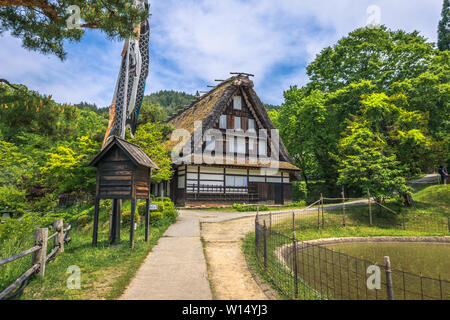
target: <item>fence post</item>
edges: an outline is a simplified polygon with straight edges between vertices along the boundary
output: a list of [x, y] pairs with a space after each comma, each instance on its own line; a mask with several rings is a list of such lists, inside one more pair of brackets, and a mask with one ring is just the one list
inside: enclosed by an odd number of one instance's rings
[[264, 219], [263, 228], [263, 233], [264, 243], [263, 241], [264, 249], [263, 253], [264, 263], [264, 268], [266, 271], [267, 267], [267, 233], [266, 222]]
[[48, 228], [39, 228], [34, 230], [34, 246], [40, 246], [41, 248], [37, 251], [32, 254], [32, 265], [38, 264], [40, 265], [39, 270], [39, 275], [43, 277], [44, 277], [45, 273], [46, 256], [47, 250]]
[[320, 204], [322, 219], [322, 229], [324, 229], [324, 213], [323, 202], [324, 202], [323, 198], [323, 194], [321, 192], [320, 199]]
[[384, 257], [386, 272], [386, 286], [388, 298], [390, 300], [394, 300], [394, 296], [392, 278], [392, 272], [389, 255]]
[[370, 226], [373, 226], [373, 221], [371, 205], [371, 198], [369, 189], [367, 189], [368, 198], [369, 212], [369, 220]]
[[272, 212], [270, 212], [269, 215], [269, 227], [271, 231], [272, 229]]
[[343, 207], [342, 205], [343, 211], [343, 225], [345, 228], [346, 224], [346, 218], [345, 201], [345, 196], [344, 187], [342, 187], [342, 201]]
[[320, 204], [319, 202], [318, 208], [318, 212], [317, 223], [318, 229], [320, 229]]
[[55, 220], [53, 226], [54, 232], [58, 232], [58, 234], [55, 238], [54, 241], [54, 245], [55, 247], [59, 247], [58, 252], [59, 253], [63, 253], [64, 251], [64, 224], [62, 219], [58, 219], [60, 220]]
[[293, 211], [293, 243], [294, 263], [294, 284], [295, 294], [295, 298], [298, 298], [298, 270], [297, 251], [296, 241], [295, 230], [295, 212]]

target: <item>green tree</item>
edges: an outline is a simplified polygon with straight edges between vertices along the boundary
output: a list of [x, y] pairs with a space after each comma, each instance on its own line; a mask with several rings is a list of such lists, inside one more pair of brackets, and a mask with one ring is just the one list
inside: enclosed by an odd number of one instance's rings
[[100, 143], [93, 141], [87, 137], [81, 137], [72, 143], [66, 146], [59, 146], [47, 154], [47, 160], [45, 164], [41, 169], [42, 181], [42, 185], [56, 194], [69, 193], [73, 191], [84, 192], [94, 192], [96, 183], [96, 169], [88, 166], [89, 162], [100, 150]]
[[150, 122], [163, 122], [167, 120], [168, 116], [166, 110], [158, 104], [151, 103], [147, 100], [143, 102], [140, 111], [138, 124], [144, 124]]
[[[118, 0], [107, 0], [103, 1], [91, 0], [34, 0], [30, 1], [22, 0], [5, 0], [0, 2], [0, 33], [8, 31], [14, 36], [21, 39], [24, 47], [28, 49], [38, 51], [44, 54], [54, 54], [61, 59], [65, 59], [64, 40], [80, 41], [86, 29], [90, 28], [103, 31], [111, 39], [125, 38], [134, 35], [134, 24], [144, 21], [148, 16], [148, 11], [143, 12], [131, 5], [131, 1]], [[74, 4], [80, 8], [80, 28], [68, 28], [67, 20], [74, 14], [67, 9]]]
[[165, 126], [158, 123], [147, 122], [149, 123], [139, 126], [133, 139], [130, 139], [131, 142], [139, 146], [160, 169], [152, 173], [152, 181], [159, 184], [162, 180], [166, 181], [171, 179], [173, 173], [172, 164], [170, 157], [170, 152], [164, 148], [165, 143], [166, 141], [164, 137], [163, 130]]
[[394, 31], [389, 30], [384, 26], [377, 28], [362, 28], [354, 31], [340, 40], [332, 47], [325, 48], [307, 68], [307, 72], [311, 80], [310, 87], [326, 91], [333, 91], [363, 80], [371, 81], [378, 88], [384, 90], [397, 81], [402, 81], [407, 78], [413, 78], [425, 72], [434, 54], [434, 45], [428, 41], [417, 32], [408, 33], [402, 30]]
[[440, 51], [449, 50], [450, 50], [450, 1], [448, 0], [444, 0], [443, 5], [441, 17], [442, 15], [442, 17], [439, 23], [438, 28], [438, 41], [437, 45]]
[[330, 156], [330, 152], [337, 143], [339, 138], [337, 130], [333, 130], [337, 123], [330, 116], [329, 111], [325, 104], [327, 95], [319, 91], [314, 91], [308, 94], [306, 90], [295, 87], [291, 87], [284, 95], [285, 101], [279, 109], [277, 115], [275, 123], [280, 131], [280, 136], [293, 157], [295, 162], [299, 167], [306, 182], [308, 181], [308, 176], [314, 174], [326, 178], [330, 184], [334, 184], [336, 179], [335, 168], [335, 162]]
[[411, 190], [406, 185], [404, 175], [399, 161], [397, 161], [395, 155], [388, 155], [384, 153], [385, 142], [375, 133], [373, 133], [366, 123], [352, 122], [347, 129], [347, 136], [340, 141], [339, 146], [339, 151], [343, 155], [339, 162], [339, 175], [338, 184], [357, 190], [362, 194], [368, 190], [372, 196], [376, 197], [378, 201], [387, 198], [394, 197], [396, 192], [402, 195], [408, 194]]

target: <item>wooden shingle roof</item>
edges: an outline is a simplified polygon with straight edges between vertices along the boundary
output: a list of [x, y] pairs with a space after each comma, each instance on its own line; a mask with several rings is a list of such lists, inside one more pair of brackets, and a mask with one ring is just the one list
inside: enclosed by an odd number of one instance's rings
[[91, 161], [90, 166], [96, 166], [99, 162], [107, 153], [114, 145], [117, 145], [130, 159], [135, 165], [155, 169], [159, 169], [153, 161], [149, 158], [145, 152], [141, 150], [139, 146], [117, 137], [113, 137], [113, 138], [103, 150]]

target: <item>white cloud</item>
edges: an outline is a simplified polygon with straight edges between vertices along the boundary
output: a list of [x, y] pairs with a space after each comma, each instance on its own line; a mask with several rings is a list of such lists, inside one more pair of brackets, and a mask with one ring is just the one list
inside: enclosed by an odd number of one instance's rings
[[[172, 89], [193, 92], [206, 89], [206, 84], [213, 84], [214, 79], [227, 77], [230, 71], [254, 72], [256, 88], [264, 101], [271, 103], [281, 103], [284, 90], [295, 84], [301, 85], [307, 82], [305, 66], [326, 46], [331, 45], [354, 29], [365, 25], [368, 17], [366, 10], [371, 5], [378, 5], [381, 10], [381, 22], [392, 29], [418, 30], [432, 41], [436, 41], [436, 32], [442, 4], [441, 0], [282, 0], [152, 0], [151, 66], [146, 93], [164, 89]], [[68, 59], [63, 63], [54, 57], [48, 57], [21, 49], [19, 41], [5, 35], [0, 41], [0, 76], [27, 85], [32, 89], [51, 95], [58, 101], [75, 103], [82, 100], [94, 102], [101, 106], [106, 106], [111, 102], [120, 61], [121, 44], [103, 40], [96, 43], [91, 40], [71, 45]], [[97, 35], [94, 40], [103, 39]]]

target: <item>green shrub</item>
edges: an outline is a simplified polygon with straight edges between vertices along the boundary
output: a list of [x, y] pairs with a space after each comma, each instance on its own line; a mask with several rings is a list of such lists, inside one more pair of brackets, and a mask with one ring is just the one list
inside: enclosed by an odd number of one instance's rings
[[304, 200], [300, 200], [302, 201], [293, 202], [289, 204], [286, 205], [286, 207], [306, 207], [306, 201]]
[[161, 222], [163, 219], [163, 213], [158, 211], [152, 211], [150, 214], [150, 224], [153, 226], [159, 226]]
[[16, 187], [11, 185], [12, 186], [0, 186], [0, 212], [8, 211], [9, 212], [22, 214], [29, 208], [26, 201], [26, 190], [20, 190]]
[[[164, 197], [164, 202], [172, 202], [172, 200], [170, 198], [166, 197]], [[153, 200], [157, 201], [161, 201], [161, 197], [159, 197], [161, 196], [157, 197]]]
[[245, 203], [243, 204], [234, 203], [233, 206], [233, 208], [239, 212], [253, 212], [258, 210], [261, 211], [269, 211], [270, 209], [268, 206], [264, 205], [259, 206], [253, 205], [249, 205], [248, 207]]
[[82, 216], [78, 216], [76, 222], [78, 226], [85, 226], [93, 219], [90, 216], [86, 215], [80, 215]]
[[164, 203], [164, 207], [163, 212], [164, 218], [166, 218], [172, 223], [176, 221], [178, 214], [178, 213], [173, 202], [169, 201], [165, 201]]
[[[130, 223], [131, 215], [131, 211], [129, 210], [122, 212], [122, 224], [124, 225], [128, 225], [129, 227]], [[140, 222], [140, 218], [139, 214], [135, 214], [135, 223], [139, 224]]]

